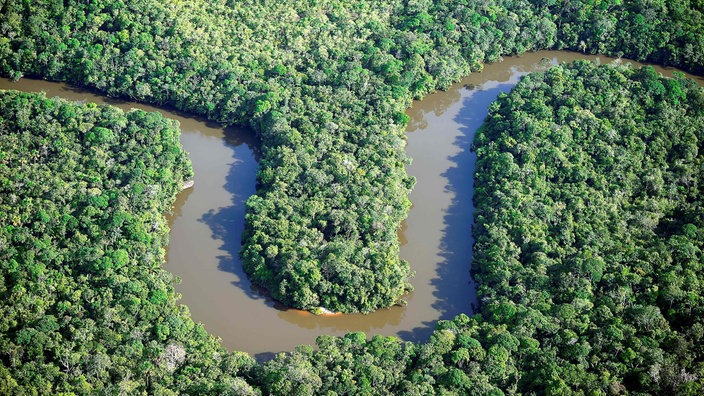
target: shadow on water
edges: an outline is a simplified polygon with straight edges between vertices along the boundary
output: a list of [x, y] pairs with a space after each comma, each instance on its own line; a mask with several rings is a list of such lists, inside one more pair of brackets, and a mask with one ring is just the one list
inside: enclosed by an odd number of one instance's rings
[[459, 152], [448, 159], [454, 164], [441, 175], [448, 181], [445, 189], [453, 194], [452, 201], [445, 214], [441, 253], [443, 260], [438, 267], [436, 278], [431, 281], [436, 290], [434, 294], [437, 299], [433, 307], [442, 312], [442, 319], [450, 319], [460, 313], [476, 313], [479, 308], [476, 283], [471, 275], [471, 268], [474, 240], [472, 232], [474, 224], [474, 208], [473, 201], [476, 153], [470, 150], [477, 131], [483, 123], [487, 115], [489, 106], [502, 93], [508, 93], [516, 85], [520, 76], [533, 69], [544, 69], [546, 65], [539, 63], [529, 68], [523, 67], [512, 67], [502, 72], [498, 79], [477, 85], [469, 84], [464, 85], [465, 92], [462, 99], [461, 107], [454, 119], [455, 123], [460, 126], [459, 133], [455, 139], [454, 146], [460, 148]]
[[432, 113], [437, 117], [441, 117], [447, 110], [450, 107], [460, 99], [461, 93], [457, 84], [456, 84], [449, 87], [447, 90], [428, 95], [428, 97], [432, 97], [432, 100], [422, 100], [413, 104], [424, 110], [422, 111], [412, 112], [406, 129], [407, 133], [429, 128], [427, 119], [424, 115], [428, 113]]
[[212, 233], [212, 238], [221, 242], [219, 249], [223, 254], [218, 256], [218, 270], [236, 275], [237, 280], [231, 283], [243, 291], [251, 299], [267, 299], [261, 289], [252, 284], [243, 269], [239, 254], [244, 227], [246, 206], [247, 199], [255, 193], [255, 182], [260, 154], [260, 143], [251, 130], [236, 128], [227, 128], [224, 137], [225, 145], [231, 148], [233, 152], [231, 164], [223, 187], [231, 196], [231, 204], [228, 206], [210, 210], [202, 215], [198, 221], [207, 224]]
[[262, 353], [258, 353], [254, 354], [254, 358], [259, 364], [263, 364], [274, 359], [278, 353], [274, 352], [260, 352]]
[[474, 240], [472, 234], [474, 208], [472, 200], [474, 189], [474, 176], [476, 161], [476, 154], [470, 150], [476, 132], [483, 124], [489, 106], [501, 92], [508, 92], [514, 84], [500, 84], [489, 89], [478, 87], [465, 87], [471, 91], [462, 98], [461, 108], [453, 120], [460, 128], [453, 145], [461, 149], [449, 159], [452, 165], [441, 175], [448, 181], [444, 189], [452, 194], [453, 198], [444, 216], [443, 223], [444, 227], [440, 250], [441, 261], [437, 268], [437, 276], [431, 282], [435, 288], [434, 296], [436, 300], [432, 307], [441, 312], [441, 319], [451, 319], [460, 313], [472, 314], [478, 311], [478, 303], [475, 284], [472, 276], [470, 275]]
[[[183, 210], [183, 205], [174, 202], [170, 212], [166, 213], [166, 217], [169, 225], [169, 229], [173, 229], [173, 219], [177, 218], [182, 216]], [[178, 193], [178, 198], [183, 202], [187, 201], [188, 197], [193, 193], [193, 188], [188, 188]], [[166, 249], [164, 260], [165, 264], [169, 262], [170, 254], [170, 250]], [[171, 232], [168, 233], [169, 243], [171, 239]], [[177, 283], [181, 283], [180, 279]]]
[[[474, 242], [472, 234], [474, 210], [473, 199], [476, 154], [470, 150], [477, 130], [481, 127], [488, 112], [488, 108], [501, 92], [508, 93], [515, 85], [517, 78], [511, 79], [516, 73], [516, 69], [499, 76], [503, 82], [487, 84], [456, 86], [445, 93], [442, 101], [433, 101], [428, 108], [414, 114], [409, 131], [428, 128], [428, 123], [423, 115], [432, 113], [436, 117], [442, 116], [448, 108], [459, 102], [459, 109], [453, 118], [454, 126], [439, 124], [430, 128], [437, 129], [431, 133], [443, 133], [442, 128], [458, 128], [455, 136], [450, 145], [457, 149], [447, 157], [450, 164], [440, 175], [445, 182], [444, 192], [451, 197], [450, 203], [443, 212], [442, 229], [438, 249], [439, 260], [434, 275], [430, 281], [433, 289], [434, 301], [431, 306], [439, 315], [438, 320], [450, 320], [461, 313], [471, 315], [478, 311], [477, 287], [471, 275], [472, 249]], [[437, 321], [423, 321], [421, 326], [397, 333], [402, 339], [412, 341], [426, 341], [435, 328]]]
[[402, 330], [398, 331], [397, 335], [401, 340], [405, 341], [409, 341], [414, 343], [418, 343], [427, 342], [434, 331], [438, 321], [433, 321], [424, 321], [420, 323], [415, 327], [409, 330]]
[[[199, 122], [209, 128], [216, 129], [222, 129], [223, 125], [208, 119], [205, 116], [186, 112], [178, 109], [170, 104], [163, 104], [156, 107], [147, 104], [143, 104], [138, 102], [141, 107], [145, 108], [145, 111], [158, 111], [160, 112], [167, 111], [172, 114], [185, 119], [191, 119]], [[225, 140], [227, 141], [229, 135], [241, 137], [245, 139], [238, 143], [234, 142], [236, 144], [241, 144], [250, 138], [244, 135], [252, 135], [252, 140], [254, 137], [254, 132], [243, 128], [228, 127], [225, 131]], [[103, 99], [105, 103], [114, 106], [124, 108], [136, 103], [122, 98], [111, 97], [107, 97]], [[258, 152], [260, 144], [257, 142], [254, 146]], [[67, 86], [66, 90], [72, 90], [73, 88]]]

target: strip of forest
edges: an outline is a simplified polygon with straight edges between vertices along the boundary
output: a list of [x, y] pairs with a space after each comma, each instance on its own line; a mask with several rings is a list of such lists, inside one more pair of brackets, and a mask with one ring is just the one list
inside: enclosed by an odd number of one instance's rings
[[[88, 106], [73, 106], [77, 115], [61, 119], [47, 99], [29, 99], [2, 106], [21, 115], [24, 109], [48, 116], [15, 121], [13, 112], [3, 116], [3, 186], [15, 186], [16, 164], [31, 165], [21, 190], [1, 195], [10, 217], [3, 221], [5, 237], [1, 296], [5, 307], [21, 307], [4, 326], [0, 358], [0, 390], [8, 394], [81, 393], [336, 393], [423, 394], [444, 391], [481, 394], [540, 393], [700, 392], [702, 385], [699, 308], [701, 261], [701, 91], [684, 80], [664, 80], [648, 73], [581, 65], [527, 78], [509, 97], [500, 99], [476, 143], [482, 169], [477, 180], [476, 276], [481, 285], [482, 316], [443, 322], [428, 343], [416, 345], [378, 336], [367, 342], [361, 334], [319, 339], [319, 351], [304, 347], [259, 366], [240, 354], [224, 352], [174, 302], [170, 276], [157, 268], [163, 259], [164, 225], [155, 213], [169, 203], [185, 169], [129, 164], [148, 178], [141, 203], [123, 189], [102, 195], [124, 182], [99, 163], [120, 153], [83, 153], [99, 143], [122, 143], [120, 124], [93, 131], [97, 118], [70, 126]], [[367, 312], [394, 304], [410, 288], [408, 264], [399, 259], [396, 231], [409, 206], [407, 195], [414, 182], [404, 171], [404, 109], [417, 99], [502, 56], [551, 47], [624, 56], [702, 72], [704, 52], [701, 1], [565, 1], [403, 2], [182, 2], [128, 1], [4, 2], [0, 9], [0, 72], [11, 77], [36, 76], [92, 87], [108, 94], [175, 107], [225, 124], [250, 125], [263, 140], [257, 194], [249, 200], [242, 256], [251, 279], [291, 306]], [[71, 159], [47, 166], [54, 141], [29, 143], [47, 133], [42, 118], [79, 143]], [[62, 184], [45, 166], [64, 167], [87, 177], [83, 186], [68, 184], [62, 196], [44, 200], [45, 187]], [[125, 204], [126, 224], [144, 229], [129, 232], [135, 252], [121, 246], [125, 235], [101, 235], [118, 205]], [[80, 231], [53, 234], [41, 224], [65, 220]], [[44, 284], [56, 272], [63, 274], [64, 295]], [[103, 345], [103, 335], [121, 331], [147, 317], [147, 322]], [[608, 162], [609, 151], [627, 167], [590, 163], [595, 157]], [[543, 140], [525, 142], [528, 126]], [[116, 270], [123, 271], [120, 287], [109, 279]], [[541, 168], [531, 154], [555, 161]], [[160, 121], [147, 121], [150, 139]], [[74, 225], [63, 213], [84, 218]], [[91, 328], [78, 332], [74, 319]], [[180, 148], [168, 159], [176, 166]], [[587, 137], [600, 147], [583, 147]]]

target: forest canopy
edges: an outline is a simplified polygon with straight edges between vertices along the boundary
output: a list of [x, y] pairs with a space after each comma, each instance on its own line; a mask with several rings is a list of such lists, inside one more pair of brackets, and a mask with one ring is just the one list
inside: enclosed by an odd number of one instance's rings
[[[0, 394], [138, 394], [148, 388], [152, 394], [168, 394], [168, 388], [197, 393], [226, 391], [239, 367], [250, 367], [255, 361], [243, 353], [226, 354], [216, 339], [192, 321], [186, 307], [175, 305], [174, 277], [162, 268], [169, 228], [164, 217], [184, 181], [192, 177], [191, 165], [179, 141], [178, 124], [154, 112], [135, 110], [125, 113], [115, 107], [84, 104], [13, 91], [0, 91], [0, 318]], [[180, 372], [194, 372], [200, 375], [173, 375]]]
[[25, 75], [67, 81], [116, 95], [157, 104], [167, 104], [227, 124], [251, 125], [262, 139], [257, 195], [249, 199], [242, 254], [246, 270], [254, 282], [267, 288], [273, 297], [295, 308], [310, 309], [322, 306], [334, 311], [367, 312], [395, 304], [410, 287], [408, 264], [398, 258], [397, 228], [411, 206], [407, 197], [414, 181], [405, 173], [404, 128], [408, 119], [403, 112], [414, 99], [481, 69], [483, 63], [534, 49], [554, 48], [613, 54], [701, 71], [704, 57], [704, 21], [700, 2], [676, 1], [491, 0], [487, 1], [365, 1], [350, 3], [335, 1], [160, 1], [152, 0], [50, 1], [11, 1], [4, 1], [0, 14], [0, 72], [15, 78]]
[[474, 273], [479, 286], [482, 317], [493, 326], [508, 328], [520, 343], [520, 366], [520, 389], [538, 391], [547, 385], [555, 391], [617, 388], [633, 392], [695, 394], [703, 392], [704, 260], [704, 90], [691, 80], [680, 77], [665, 79], [648, 66], [637, 70], [622, 67], [600, 66], [581, 61], [569, 66], [559, 66], [526, 77], [507, 95], [500, 96], [473, 142], [478, 156], [476, 171]]
[[[536, 394], [703, 393], [702, 258], [702, 90], [683, 78], [664, 79], [648, 68], [637, 71], [578, 63], [526, 77], [512, 93], [499, 99], [477, 138], [475, 275], [480, 285], [481, 315], [442, 322], [427, 343], [415, 344], [355, 333], [341, 338], [319, 337], [317, 350], [303, 346], [259, 366], [245, 354], [225, 351], [175, 303], [171, 275], [160, 269], [167, 230], [162, 217], [190, 169], [178, 143], [177, 126], [153, 113], [121, 113], [115, 109], [15, 93], [2, 93], [0, 144], [1, 272], [0, 392], [7, 394], [331, 394]], [[292, 307], [366, 312], [394, 304], [410, 288], [408, 265], [398, 258], [397, 227], [409, 209], [408, 193], [414, 182], [404, 171], [404, 110], [416, 99], [504, 56], [547, 47], [630, 57], [701, 72], [704, 66], [704, 7], [700, 1], [540, 0], [338, 2], [216, 1], [6, 1], [0, 6], [0, 73], [11, 77], [36, 76], [91, 87], [112, 95], [172, 106], [222, 123], [252, 126], [263, 141], [257, 195], [249, 199], [242, 255], [252, 280]]]
[[691, 80], [663, 78], [648, 67], [637, 70], [579, 62], [526, 76], [510, 94], [499, 97], [477, 137], [475, 278], [480, 282], [481, 315], [441, 322], [427, 343], [414, 344], [393, 338], [353, 333], [341, 338], [320, 336], [316, 349], [303, 346], [261, 365], [242, 353], [225, 351], [201, 327], [192, 322], [185, 307], [176, 307], [171, 275], [160, 268], [167, 229], [162, 215], [191, 170], [178, 142], [177, 126], [155, 113], [135, 111], [124, 114], [111, 106], [82, 105], [32, 94], [2, 91], [0, 180], [3, 214], [0, 299], [4, 320], [0, 341], [0, 392], [7, 394], [56, 393], [75, 394], [108, 393], [273, 394], [483, 394], [540, 393], [617, 394], [623, 392], [698, 394], [703, 390], [704, 307], [702, 303], [704, 228], [702, 201], [704, 108], [704, 90]]
[[[470, 318], [462, 314], [450, 321], [441, 321], [428, 342], [414, 346], [378, 336], [367, 342], [357, 333], [341, 338], [319, 337], [317, 351], [301, 348], [265, 364], [263, 389], [274, 394], [310, 393], [315, 394], [450, 394], [465, 395], [540, 394], [557, 395], [660, 394], [701, 395], [704, 388], [704, 89], [685, 77], [664, 78], [649, 67], [638, 69], [579, 61], [526, 76], [509, 94], [502, 94], [493, 105], [473, 144], [478, 156], [475, 177], [474, 275], [479, 285], [480, 315]], [[289, 374], [293, 367], [306, 367], [309, 381], [296, 382]]]

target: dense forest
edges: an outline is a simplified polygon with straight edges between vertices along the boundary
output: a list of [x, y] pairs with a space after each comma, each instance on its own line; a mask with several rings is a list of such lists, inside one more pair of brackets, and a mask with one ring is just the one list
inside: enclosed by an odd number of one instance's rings
[[[192, 176], [191, 165], [179, 141], [178, 124], [157, 114], [136, 110], [126, 113], [114, 107], [82, 104], [12, 91], [0, 91], [0, 318], [0, 394], [135, 394], [147, 388], [154, 394], [169, 394], [168, 389], [202, 393], [208, 390], [217, 393], [236, 387], [249, 388], [245, 381], [231, 382], [239, 367], [251, 367], [255, 361], [244, 353], [226, 354], [216, 339], [191, 320], [186, 307], [174, 304], [173, 276], [161, 268], [169, 230], [164, 216], [185, 181]], [[179, 375], [180, 371], [198, 375]]]
[[162, 215], [192, 170], [178, 143], [177, 126], [157, 114], [134, 111], [125, 114], [114, 108], [45, 98], [40, 95], [4, 91], [0, 96], [0, 148], [1, 216], [0, 305], [4, 321], [0, 339], [0, 394], [180, 393], [199, 394], [508, 394], [519, 393], [574, 394], [666, 393], [698, 395], [704, 390], [703, 258], [704, 90], [689, 79], [663, 79], [651, 67], [638, 70], [580, 62], [525, 77], [509, 95], [500, 96], [475, 141], [477, 156], [475, 276], [480, 283], [481, 315], [442, 322], [426, 344], [414, 344], [394, 338], [353, 333], [343, 337], [320, 336], [316, 348], [302, 347], [260, 365], [244, 353], [224, 351], [212, 337], [190, 319], [186, 307], [176, 305], [171, 275], [160, 268], [167, 229]]
[[[496, 104], [475, 143], [478, 157], [474, 272], [480, 284], [481, 315], [441, 323], [429, 342], [415, 345], [390, 338], [351, 334], [342, 338], [320, 337], [317, 349], [302, 347], [260, 366], [244, 354], [223, 351], [175, 302], [171, 276], [160, 269], [167, 232], [162, 216], [190, 170], [177, 141], [177, 127], [154, 113], [132, 112], [13, 93], [3, 93], [0, 126], [1, 301], [0, 394], [205, 394], [344, 394], [516, 393], [581, 394], [659, 393], [701, 394], [703, 385], [701, 304], [702, 226], [702, 91], [686, 79], [663, 80], [650, 69], [635, 71], [579, 64], [530, 76]], [[227, 124], [250, 125], [263, 140], [257, 194], [249, 200], [242, 254], [248, 274], [277, 299], [295, 307], [367, 312], [396, 303], [410, 287], [408, 264], [399, 259], [396, 231], [409, 206], [407, 195], [414, 182], [404, 171], [404, 110], [416, 99], [506, 55], [546, 47], [626, 56], [700, 72], [704, 69], [704, 4], [700, 1], [624, 1], [535, 0], [340, 2], [213, 1], [5, 1], [0, 5], [0, 72], [10, 77], [35, 76], [89, 86], [112, 95], [172, 106]]]
[[[483, 317], [494, 326], [506, 326], [518, 340], [523, 365], [559, 374], [552, 385], [590, 390], [600, 382], [603, 389], [616, 378], [618, 388], [665, 393], [669, 391], [687, 392], [679, 387], [688, 381], [699, 380], [688, 392], [702, 393], [704, 329], [704, 255], [704, 90], [693, 81], [680, 78], [664, 79], [648, 66], [638, 70], [595, 66], [584, 61], [568, 67], [555, 67], [546, 72], [526, 76], [511, 93], [493, 104], [486, 122], [474, 140], [478, 156], [475, 194], [476, 214], [474, 270], [480, 289]], [[522, 389], [541, 389], [547, 378], [523, 377]]]
[[[704, 388], [704, 89], [683, 78], [665, 79], [648, 66], [638, 70], [579, 62], [526, 76], [509, 95], [503, 95], [491, 106], [490, 113], [474, 142], [477, 153], [474, 274], [480, 286], [481, 315], [472, 318], [462, 315], [439, 324], [429, 342], [417, 346], [378, 336], [367, 342], [358, 333], [339, 339], [319, 337], [317, 351], [303, 348], [264, 364], [264, 393], [283, 394], [525, 394], [569, 395], [646, 394], [701, 395]], [[308, 378], [295, 380], [292, 370], [305, 370]]]
[[322, 306], [334, 311], [367, 312], [396, 303], [410, 287], [408, 264], [398, 258], [397, 228], [410, 206], [407, 196], [414, 181], [405, 174], [404, 129], [407, 119], [403, 112], [412, 100], [481, 68], [482, 63], [498, 60], [500, 56], [541, 48], [563, 48], [620, 55], [700, 71], [704, 62], [704, 22], [701, 2], [675, 1], [547, 1], [505, 0], [432, 2], [428, 1], [346, 2], [206, 1], [163, 2], [152, 0], [124, 1], [4, 1], [0, 14], [0, 72], [15, 78], [26, 75], [66, 81], [96, 88], [109, 94], [173, 106], [227, 124], [252, 125], [261, 138], [263, 155], [260, 165], [257, 195], [249, 200], [242, 255], [251, 280], [267, 288], [275, 299], [304, 310]]

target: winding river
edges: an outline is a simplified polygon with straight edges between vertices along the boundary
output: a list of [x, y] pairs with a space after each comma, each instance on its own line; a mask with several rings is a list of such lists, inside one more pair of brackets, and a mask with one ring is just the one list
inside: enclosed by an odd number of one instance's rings
[[[562, 62], [585, 59], [603, 63], [622, 60], [560, 51], [539, 51], [505, 59], [485, 66], [484, 71], [471, 75], [448, 89], [428, 96], [407, 111], [409, 117], [407, 152], [414, 161], [406, 170], [418, 180], [410, 198], [414, 205], [399, 232], [402, 254], [416, 274], [412, 281], [416, 291], [406, 297], [409, 305], [382, 310], [366, 315], [316, 316], [281, 306], [252, 285], [242, 270], [238, 254], [244, 221], [245, 201], [255, 190], [258, 144], [251, 131], [234, 128], [222, 128], [205, 120], [150, 106], [108, 98], [62, 84], [26, 79], [14, 83], [0, 78], [0, 89], [16, 89], [26, 91], [45, 91], [49, 97], [58, 96], [72, 100], [111, 104], [126, 110], [134, 108], [160, 112], [181, 122], [183, 146], [191, 155], [195, 172], [195, 187], [181, 193], [168, 217], [171, 229], [166, 268], [183, 280], [176, 288], [196, 321], [200, 321], [230, 349], [243, 350], [264, 359], [274, 352], [291, 350], [297, 344], [312, 344], [319, 334], [341, 335], [351, 331], [362, 331], [373, 334], [396, 335], [406, 340], [419, 341], [426, 340], [438, 319], [449, 319], [462, 312], [471, 313], [476, 305], [475, 288], [470, 277], [473, 176], [475, 157], [469, 150], [475, 132], [484, 120], [489, 105], [500, 92], [508, 92], [523, 75]], [[656, 68], [669, 77], [674, 69]], [[703, 84], [703, 78], [690, 76]]]

